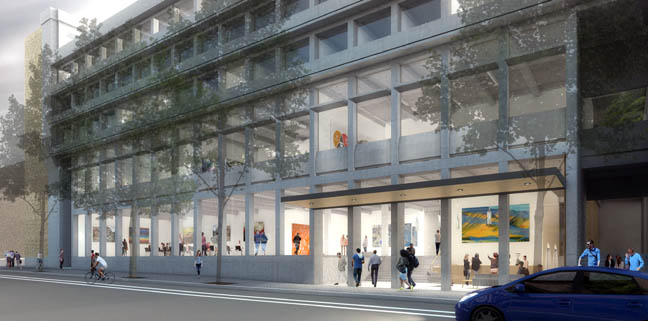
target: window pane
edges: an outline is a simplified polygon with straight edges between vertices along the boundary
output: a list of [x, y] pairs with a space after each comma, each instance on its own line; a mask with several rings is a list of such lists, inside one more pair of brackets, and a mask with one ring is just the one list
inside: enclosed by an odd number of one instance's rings
[[361, 75], [357, 77], [357, 94], [361, 94], [374, 91], [391, 87], [391, 70], [387, 69], [382, 71], [374, 72], [367, 74]]
[[338, 252], [345, 256], [348, 242], [348, 227], [347, 208], [333, 208], [335, 209], [318, 210], [317, 215], [322, 215], [323, 226], [321, 227], [323, 230], [323, 242], [324, 240], [323, 249], [324, 255], [337, 255]]
[[254, 255], [275, 255], [275, 245], [277, 240], [275, 230], [276, 215], [275, 212], [275, 198], [274, 191], [259, 193], [254, 194], [254, 206], [253, 229], [250, 233], [249, 237], [253, 242], [254, 250], [252, 251]]
[[100, 247], [100, 229], [99, 214], [95, 213], [90, 214], [90, 215], [92, 231], [91, 250], [95, 250], [95, 252], [99, 251]]
[[116, 225], [115, 224], [115, 219], [114, 212], [109, 211], [104, 213], [105, 219], [105, 226], [106, 248], [106, 253], [104, 254], [100, 253], [100, 254], [112, 257], [116, 255], [116, 250], [115, 229]]
[[[218, 238], [218, 210], [219, 212], [218, 201], [216, 198], [200, 200], [200, 215], [202, 216], [201, 229], [202, 233], [199, 239], [200, 245], [196, 250], [200, 250], [203, 251], [202, 255], [210, 256], [216, 254], [215, 250], [217, 249]], [[225, 231], [224, 227], [222, 231]]]
[[310, 118], [308, 114], [304, 116], [282, 121], [282, 146], [281, 144], [283, 158], [281, 164], [281, 173], [282, 177], [290, 177], [306, 175], [309, 150], [309, 130]]
[[400, 65], [401, 76], [400, 83], [406, 83], [440, 75], [442, 69], [441, 56], [437, 54], [433, 54], [429, 56], [418, 57]]
[[[301, 207], [286, 204], [284, 210], [284, 222], [282, 227], [283, 243], [283, 255], [308, 255], [310, 252], [310, 228], [309, 211]], [[308, 193], [308, 187], [296, 188], [285, 190], [285, 196], [300, 195]], [[295, 243], [299, 244], [299, 249], [296, 249]], [[300, 238], [296, 238], [298, 232]]]
[[[118, 245], [121, 250], [121, 256], [126, 256], [130, 255], [133, 248], [133, 244], [131, 236], [131, 230], [130, 226], [131, 222], [131, 208], [126, 208], [121, 210], [120, 209], [121, 215], [118, 219], [121, 219], [121, 233], [122, 239], [120, 240]], [[126, 247], [124, 247], [124, 241], [126, 241]]]
[[626, 126], [639, 121], [645, 120], [644, 108], [648, 91], [644, 87], [639, 89], [629, 90], [587, 100], [583, 108], [584, 121], [583, 126], [585, 129], [599, 127], [619, 127]]
[[566, 272], [559, 272], [542, 275], [524, 282], [527, 293], [572, 293], [573, 284], [577, 272], [573, 271]]
[[115, 163], [111, 162], [112, 163], [107, 163], [104, 167], [105, 175], [106, 189], [113, 189], [115, 186]]
[[429, 132], [438, 131], [440, 123], [441, 111], [440, 85], [436, 84], [412, 90], [401, 93], [401, 136], [405, 136]]
[[243, 255], [245, 252], [245, 195], [232, 195], [229, 199], [225, 207], [225, 242], [226, 246], [223, 255]]
[[242, 62], [235, 63], [228, 66], [225, 76], [225, 88], [228, 89], [244, 84], [245, 80], [244, 76], [245, 72], [245, 67], [244, 62], [240, 61]]
[[317, 94], [317, 103], [322, 104], [342, 100], [348, 98], [348, 84], [346, 80], [330, 83], [319, 86], [316, 88]]
[[226, 169], [237, 166], [242, 166], [245, 161], [245, 136], [243, 132], [236, 132], [225, 136], [226, 148]]
[[215, 170], [218, 159], [218, 137], [213, 137], [215, 138], [210, 138], [202, 141], [201, 146], [201, 171], [204, 172]]
[[160, 180], [166, 179], [171, 177], [173, 164], [172, 163], [172, 157], [170, 149], [164, 149], [166, 150], [159, 151], [155, 153], [156, 168], [157, 178]]
[[176, 46], [175, 50], [177, 62], [181, 62], [190, 58], [193, 56], [193, 40], [189, 40]]
[[275, 22], [274, 21], [275, 14], [274, 9], [275, 5], [274, 2], [270, 4], [260, 8], [253, 12], [253, 22], [254, 20], [253, 28], [255, 31], [263, 28]]
[[401, 29], [404, 30], [441, 18], [441, 11], [440, 0], [409, 0], [411, 1], [406, 1], [401, 4]]
[[587, 272], [583, 272], [583, 277], [581, 293], [584, 294], [612, 295], [641, 295], [644, 293], [631, 276], [609, 273]]
[[193, 202], [187, 202], [179, 205], [179, 221], [178, 219], [179, 225], [179, 254], [182, 256], [194, 256], [197, 249], [194, 244], [194, 225], [193, 206]]
[[275, 74], [276, 69], [275, 66], [275, 57], [274, 52], [269, 52], [253, 59], [252, 79], [256, 81], [267, 79], [271, 79]]
[[243, 37], [245, 32], [245, 21], [244, 17], [239, 17], [227, 23], [222, 27], [226, 28], [224, 30], [225, 42], [230, 42], [234, 40], [239, 39]]
[[378, 12], [374, 13], [362, 18], [356, 20], [357, 29], [358, 45], [375, 40], [391, 35], [391, 9], [387, 8]]
[[566, 104], [565, 81], [565, 55], [544, 58], [512, 66], [509, 70], [509, 144], [522, 144], [565, 138], [565, 112]]
[[151, 181], [151, 155], [147, 153], [147, 154], [138, 155], [135, 158], [137, 169], [137, 176], [136, 181], [139, 183], [145, 183]]
[[310, 39], [306, 38], [289, 45], [285, 47], [284, 52], [284, 67], [288, 68], [308, 62], [310, 58], [309, 44], [309, 40]]
[[451, 137], [450, 146], [451, 153], [459, 153], [494, 148], [497, 137], [499, 112], [498, 97], [498, 86], [495, 71], [491, 71], [452, 80], [450, 85], [451, 93], [451, 113], [450, 117]]
[[132, 173], [133, 159], [131, 158], [127, 158], [119, 161], [120, 165], [121, 185], [123, 186], [127, 186], [132, 185], [133, 180], [132, 179]]
[[275, 159], [276, 155], [275, 125], [273, 124], [264, 126], [253, 128], [253, 144], [252, 148], [254, 163], [264, 163]]
[[153, 232], [158, 234], [158, 240], [159, 244], [152, 244], [153, 248], [157, 247], [157, 251], [153, 252], [158, 256], [171, 256], [172, 250], [171, 245], [172, 247], [171, 220], [172, 220], [171, 213], [171, 205], [162, 206], [158, 209], [157, 220], [157, 229]]
[[201, 54], [210, 50], [218, 46], [218, 28], [212, 28], [198, 36], [198, 54]]
[[76, 215], [77, 223], [77, 255], [80, 257], [84, 257], [86, 256], [85, 241], [86, 236], [85, 229], [86, 231], [85, 225], [86, 215]]
[[193, 146], [190, 144], [185, 144], [178, 147], [178, 174], [181, 176], [187, 176], [193, 174]]
[[[347, 107], [343, 107], [325, 111], [319, 113], [318, 121], [318, 125], [319, 150], [322, 151], [341, 147], [345, 147], [346, 136], [348, 137], [347, 131], [348, 117]], [[339, 140], [337, 145], [333, 142], [337, 136]]]
[[290, 16], [308, 9], [309, 7], [309, 0], [284, 0], [284, 6], [285, 10], [284, 14], [285, 18]]
[[327, 56], [347, 49], [348, 44], [347, 33], [347, 25], [345, 24], [334, 28], [321, 33], [317, 35], [318, 40], [319, 52], [319, 57], [322, 58]]
[[358, 142], [359, 144], [367, 142], [378, 141], [392, 138], [391, 137], [391, 111], [390, 96], [365, 101], [357, 104]]
[[138, 208], [138, 215], [137, 219], [139, 220], [139, 240], [134, 241], [139, 247], [139, 256], [151, 256], [152, 246], [157, 246], [157, 244], [150, 244], [151, 236], [151, 209], [148, 207]]

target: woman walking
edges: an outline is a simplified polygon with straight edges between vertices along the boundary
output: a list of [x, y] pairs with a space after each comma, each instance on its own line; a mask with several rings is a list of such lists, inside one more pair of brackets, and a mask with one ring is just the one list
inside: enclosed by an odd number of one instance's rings
[[498, 258], [499, 256], [497, 252], [494, 252], [493, 255], [495, 257], [491, 258], [489, 255], [488, 257], [491, 263], [490, 264], [490, 270], [491, 274], [498, 274]]
[[59, 255], [59, 266], [60, 270], [62, 270], [64, 263], [64, 251], [61, 247]]
[[463, 274], [464, 276], [465, 284], [468, 285], [468, 281], [470, 280], [470, 267], [469, 254], [465, 254], [463, 262], [464, 264]]
[[413, 290], [413, 287], [408, 283], [407, 278], [407, 266], [409, 262], [408, 258], [409, 254], [407, 250], [402, 249], [400, 252], [400, 256], [396, 265], [396, 267], [399, 272], [400, 287], [399, 291], [404, 289], [403, 284], [407, 285], [407, 287], [411, 290]]
[[200, 273], [203, 261], [202, 262], [201, 254], [201, 250], [198, 250], [196, 253], [195, 257], [194, 264], [196, 268], [198, 278], [200, 278]]

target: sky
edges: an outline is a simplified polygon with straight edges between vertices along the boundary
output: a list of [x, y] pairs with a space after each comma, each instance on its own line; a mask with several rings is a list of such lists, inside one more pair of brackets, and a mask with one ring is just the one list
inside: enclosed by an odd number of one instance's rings
[[59, 8], [75, 16], [80, 17], [96, 18], [101, 22], [131, 4], [136, 0], [0, 0], [2, 7], [2, 19], [0, 19], [0, 65], [0, 114], [4, 114], [8, 106], [8, 98], [13, 93], [20, 103], [24, 103], [24, 39], [39, 27], [40, 13], [44, 12], [49, 7]]

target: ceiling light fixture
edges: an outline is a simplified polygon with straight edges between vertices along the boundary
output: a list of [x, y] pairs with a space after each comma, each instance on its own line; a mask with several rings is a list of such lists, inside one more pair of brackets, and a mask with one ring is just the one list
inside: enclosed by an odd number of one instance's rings
[[352, 202], [356, 202], [358, 200], [356, 198], [352, 198], [351, 200]]
[[400, 197], [404, 197], [407, 195], [403, 193], [402, 194], [401, 192]]
[[529, 182], [524, 182], [523, 185], [525, 186], [529, 186], [532, 184]]
[[458, 192], [462, 192], [465, 190], [462, 188], [458, 188], [457, 190]]
[[314, 205], [314, 202], [309, 202], [309, 205], [312, 206]]

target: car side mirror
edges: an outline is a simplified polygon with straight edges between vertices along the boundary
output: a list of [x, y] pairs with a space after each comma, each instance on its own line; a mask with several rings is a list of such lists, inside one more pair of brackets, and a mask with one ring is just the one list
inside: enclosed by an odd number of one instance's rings
[[525, 293], [525, 285], [522, 283], [518, 283], [514, 285], [514, 292], [519, 294], [524, 293]]

